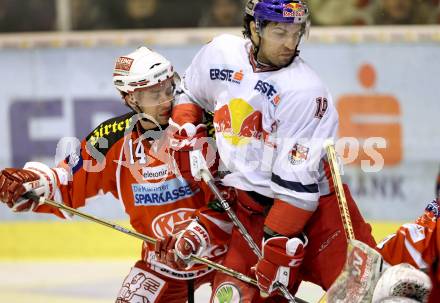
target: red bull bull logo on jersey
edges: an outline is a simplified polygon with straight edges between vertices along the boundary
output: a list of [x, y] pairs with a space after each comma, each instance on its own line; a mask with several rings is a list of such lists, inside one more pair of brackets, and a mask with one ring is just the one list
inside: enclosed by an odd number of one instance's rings
[[289, 4], [285, 4], [283, 8], [283, 17], [297, 17], [304, 16], [305, 12], [303, 7], [302, 4], [298, 3], [287, 3]]
[[262, 116], [261, 112], [257, 111], [248, 103], [242, 99], [231, 99], [229, 103], [216, 110], [214, 114], [214, 126], [217, 133], [222, 135], [224, 139], [232, 145], [239, 146], [249, 144], [253, 138], [260, 139], [262, 135]]

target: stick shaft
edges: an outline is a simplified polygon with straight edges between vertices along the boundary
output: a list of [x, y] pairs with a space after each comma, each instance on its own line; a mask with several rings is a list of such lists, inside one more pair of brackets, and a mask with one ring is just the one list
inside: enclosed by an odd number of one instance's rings
[[[207, 171], [202, 171], [202, 178], [207, 184], [210, 188], [225, 210], [235, 226], [237, 227], [239, 231], [255, 254], [260, 259], [262, 258], [262, 254], [260, 249], [246, 229], [241, 222], [237, 217], [235, 213], [231, 208], [229, 204], [222, 196], [220, 192], [214, 182], [209, 172]], [[292, 303], [296, 302], [295, 298], [289, 291], [286, 286], [281, 284], [277, 283], [277, 286], [280, 290], [286, 299], [287, 299]]]
[[[91, 215], [85, 213], [78, 210], [57, 202], [40, 197], [31, 192], [29, 192], [24, 195], [27, 198], [44, 203], [63, 210], [88, 220], [105, 226], [152, 244], [156, 244], [156, 239], [126, 228], [117, 224], [97, 218]], [[239, 272], [233, 270], [229, 268], [205, 258], [195, 256], [191, 256], [192, 260], [206, 265], [225, 274], [229, 275], [242, 281], [257, 286], [257, 281]]]
[[258, 246], [247, 231], [246, 229], [231, 208], [229, 204], [222, 196], [217, 187], [212, 179], [205, 181], [210, 188], [216, 197], [220, 202], [223, 208], [227, 213], [229, 217], [242, 235], [248, 243], [251, 248], [258, 258], [262, 258], [262, 254]]
[[337, 197], [338, 205], [340, 210], [343, 226], [346, 234], [347, 240], [351, 240], [355, 239], [354, 232], [350, 215], [345, 194], [343, 187], [342, 182], [339, 166], [337, 160], [334, 144], [329, 142], [325, 145], [328, 160], [334, 185], [335, 191]]
[[[333, 142], [328, 141], [325, 146], [325, 147], [333, 181], [336, 195], [340, 212], [344, 230], [346, 235], [347, 241], [355, 239], [352, 223], [345, 195], [343, 188], [341, 176], [336, 154], [335, 148]], [[325, 294], [319, 301], [318, 303], [327, 303], [327, 297]]]

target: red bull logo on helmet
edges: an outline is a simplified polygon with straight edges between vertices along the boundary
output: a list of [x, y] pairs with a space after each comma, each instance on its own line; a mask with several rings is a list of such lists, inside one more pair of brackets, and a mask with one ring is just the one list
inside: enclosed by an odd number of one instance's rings
[[303, 5], [299, 3], [295, 3], [293, 2], [291, 3], [285, 4], [283, 8], [283, 17], [298, 17], [303, 16], [305, 15], [305, 11]]
[[214, 126], [217, 133], [222, 135], [231, 145], [240, 146], [249, 144], [252, 139], [260, 139], [263, 133], [262, 124], [262, 116], [261, 112], [257, 111], [248, 103], [242, 99], [231, 99], [229, 103], [216, 110], [214, 114]]

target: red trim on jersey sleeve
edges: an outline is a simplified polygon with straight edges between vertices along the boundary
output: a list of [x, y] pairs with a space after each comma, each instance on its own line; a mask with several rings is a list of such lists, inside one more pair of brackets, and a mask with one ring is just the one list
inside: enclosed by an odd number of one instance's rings
[[265, 225], [273, 231], [279, 234], [289, 237], [294, 236], [301, 232], [309, 219], [312, 216], [313, 212], [302, 209], [292, 205], [279, 199], [275, 199], [274, 204], [271, 209], [265, 221]]
[[201, 107], [196, 104], [190, 103], [187, 103], [183, 104], [179, 104], [175, 106], [174, 106], [171, 119], [176, 123], [180, 125], [182, 125], [185, 123], [191, 123], [195, 125], [202, 123], [203, 113], [203, 111]]
[[430, 268], [437, 259], [440, 252], [440, 245], [438, 244], [440, 240], [440, 221], [435, 220], [430, 212], [425, 212], [425, 214], [418, 218], [415, 223], [408, 223], [401, 226], [395, 234], [390, 236], [377, 245], [377, 249], [388, 264], [395, 265], [401, 263], [408, 263], [420, 269], [424, 265]]
[[[114, 160], [119, 158], [115, 152], [122, 148], [123, 137], [113, 145], [105, 155], [105, 162], [101, 163], [103, 166], [99, 167], [98, 161], [91, 156], [91, 152], [86, 149], [86, 140], [83, 140], [81, 146], [81, 167], [76, 170], [72, 175], [73, 179], [68, 181], [68, 184], [62, 185], [57, 174], [57, 185], [62, 197], [60, 202], [68, 206], [76, 209], [85, 205], [86, 199], [97, 195], [101, 190], [105, 193], [110, 192], [117, 198], [116, 182], [115, 178], [116, 164]], [[52, 213], [62, 218], [66, 218], [59, 209], [48, 205], [41, 205], [34, 211], [40, 213]], [[70, 172], [72, 169], [64, 161], [59, 164], [59, 167], [67, 168]]]

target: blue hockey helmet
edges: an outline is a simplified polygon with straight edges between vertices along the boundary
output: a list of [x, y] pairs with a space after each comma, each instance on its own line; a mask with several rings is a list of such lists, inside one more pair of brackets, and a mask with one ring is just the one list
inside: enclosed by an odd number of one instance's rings
[[303, 25], [303, 33], [307, 34], [310, 26], [309, 9], [305, 2], [301, 0], [249, 0], [246, 6], [246, 14], [253, 16], [256, 22], [261, 25], [263, 21], [277, 22], [299, 24]]

